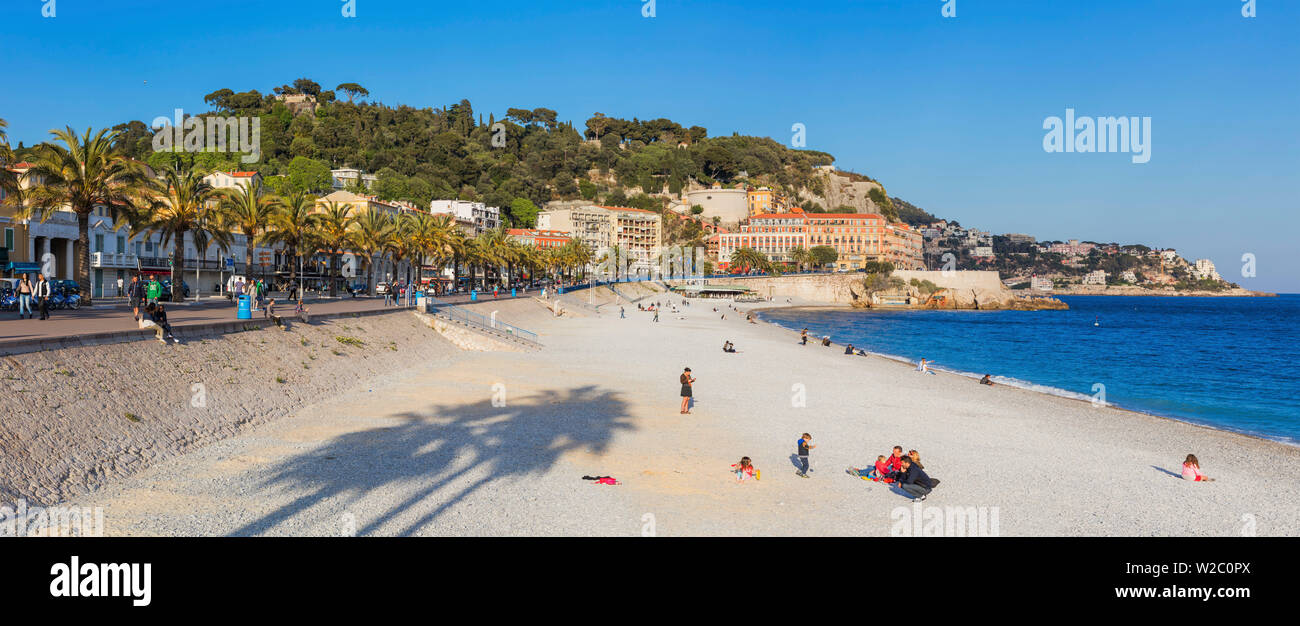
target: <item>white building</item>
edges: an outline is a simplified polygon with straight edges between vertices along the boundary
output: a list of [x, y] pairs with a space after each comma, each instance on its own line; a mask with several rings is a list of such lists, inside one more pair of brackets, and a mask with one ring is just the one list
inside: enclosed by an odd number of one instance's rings
[[1208, 259], [1196, 259], [1194, 266], [1190, 269], [1191, 273], [1195, 278], [1200, 279], [1221, 280], [1220, 276], [1217, 272], [1214, 263]]
[[1050, 278], [1037, 276], [1033, 276], [1030, 281], [1031, 285], [1031, 289], [1042, 291], [1051, 291], [1053, 287], [1053, 283]]
[[1129, 283], [1137, 284], [1137, 278], [1136, 273], [1132, 270], [1125, 270], [1120, 275], [1121, 279]]
[[1085, 275], [1082, 281], [1082, 284], [1087, 285], [1106, 285], [1107, 273], [1103, 270], [1095, 270]]
[[239, 187], [247, 187], [262, 180], [260, 173], [254, 171], [250, 172], [237, 171], [229, 172], [217, 171], [205, 177], [202, 179], [215, 189], [233, 189]]
[[722, 223], [735, 224], [750, 217], [748, 205], [748, 192], [744, 189], [725, 189], [715, 184], [712, 188], [692, 191], [687, 192], [686, 205], [691, 206], [700, 205], [704, 210], [701, 217], [711, 220], [715, 215]]
[[367, 189], [371, 189], [377, 181], [377, 175], [365, 174], [361, 170], [350, 168], [339, 169], [331, 170], [331, 175], [333, 184], [333, 188], [337, 190], [346, 188], [350, 184], [355, 184], [358, 180], [362, 182]]
[[432, 214], [445, 214], [451, 216], [460, 222], [473, 223], [475, 236], [485, 231], [496, 229], [500, 224], [500, 208], [487, 206], [483, 203], [458, 200], [432, 200], [429, 209]]
[[978, 246], [971, 249], [970, 256], [974, 258], [992, 259], [995, 257], [992, 246]]

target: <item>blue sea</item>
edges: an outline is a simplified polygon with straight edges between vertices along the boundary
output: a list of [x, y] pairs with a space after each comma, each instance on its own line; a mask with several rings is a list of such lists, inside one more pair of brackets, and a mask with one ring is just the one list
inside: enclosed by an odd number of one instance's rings
[[975, 377], [990, 373], [995, 381], [1079, 399], [1093, 399], [1096, 384], [1104, 385], [1105, 401], [1120, 407], [1300, 445], [1300, 293], [1270, 298], [1201, 298], [1181, 297], [1063, 296], [1069, 311], [891, 311], [774, 309], [759, 313], [761, 318], [796, 331], [806, 326], [812, 336], [828, 335], [838, 344], [850, 343], [867, 351], [913, 362], [923, 357], [936, 362], [934, 367]]

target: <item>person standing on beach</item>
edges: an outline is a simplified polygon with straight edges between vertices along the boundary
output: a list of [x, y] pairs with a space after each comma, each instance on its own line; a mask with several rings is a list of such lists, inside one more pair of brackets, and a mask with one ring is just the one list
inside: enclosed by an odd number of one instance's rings
[[801, 332], [801, 345], [807, 345], [808, 333], [808, 329], [804, 328]]
[[680, 414], [690, 414], [689, 405], [693, 396], [693, 391], [692, 386], [696, 379], [691, 374], [691, 369], [687, 366], [679, 378], [681, 385], [681, 394], [682, 400]]
[[808, 479], [807, 473], [810, 471], [809, 454], [811, 449], [817, 446], [810, 444], [811, 436], [809, 433], [803, 433], [801, 437], [797, 442], [797, 454], [800, 465], [800, 469], [795, 474]]
[[658, 322], [659, 320], [659, 309], [657, 306], [654, 311], [653, 322]]

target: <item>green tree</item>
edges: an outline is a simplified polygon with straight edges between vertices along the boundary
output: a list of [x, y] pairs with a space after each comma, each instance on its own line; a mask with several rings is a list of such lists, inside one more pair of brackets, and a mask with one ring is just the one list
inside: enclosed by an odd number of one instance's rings
[[812, 263], [819, 268], [823, 268], [834, 263], [838, 260], [838, 253], [832, 246], [819, 245], [808, 249], [811, 256]]
[[133, 221], [144, 224], [147, 231], [159, 232], [162, 246], [172, 243], [172, 301], [178, 302], [184, 300], [183, 275], [185, 260], [184, 247], [186, 234], [205, 229], [211, 223], [206, 214], [216, 211], [212, 200], [218, 193], [205, 179], [206, 172], [193, 168], [193, 160], [174, 155], [174, 161], [158, 173], [158, 178], [148, 179], [143, 200], [138, 207], [124, 209], [123, 213], [135, 214]]
[[291, 191], [292, 190], [315, 194], [322, 194], [328, 192], [332, 187], [333, 181], [328, 164], [318, 160], [299, 156], [294, 158], [287, 167], [287, 176]]
[[86, 302], [90, 303], [89, 216], [98, 206], [134, 209], [145, 186], [144, 176], [138, 164], [113, 151], [111, 146], [117, 134], [105, 129], [95, 133], [89, 128], [79, 137], [71, 127], [51, 133], [63, 146], [45, 142], [35, 148], [33, 165], [27, 175], [41, 183], [27, 191], [27, 203], [18, 210], [19, 219], [29, 219], [39, 213], [39, 221], [45, 221], [60, 209], [70, 210], [76, 216], [78, 227], [75, 267], [75, 276]]
[[531, 228], [535, 226], [539, 208], [530, 200], [526, 198], [515, 198], [510, 205], [510, 213], [513, 219], [514, 225], [521, 228]]
[[224, 192], [219, 204], [225, 223], [245, 238], [245, 274], [252, 275], [254, 247], [261, 243], [266, 230], [270, 227], [272, 216], [280, 204], [277, 199], [264, 193], [263, 185], [259, 180], [245, 184]]

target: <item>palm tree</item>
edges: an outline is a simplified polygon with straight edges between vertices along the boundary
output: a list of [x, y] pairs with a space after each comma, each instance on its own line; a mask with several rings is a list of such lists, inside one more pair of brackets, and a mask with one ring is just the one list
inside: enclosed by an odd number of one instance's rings
[[339, 270], [339, 261], [344, 251], [352, 248], [352, 228], [355, 218], [351, 215], [353, 206], [331, 201], [325, 204], [317, 219], [316, 225], [317, 237], [327, 253], [330, 260], [329, 274], [330, 278], [329, 293], [331, 297], [337, 296]]
[[210, 201], [218, 192], [204, 179], [205, 173], [194, 168], [192, 159], [183, 160], [179, 156], [159, 171], [159, 177], [148, 181], [145, 202], [138, 208], [127, 209], [123, 212], [135, 216], [135, 220], [147, 229], [161, 234], [161, 245], [165, 247], [170, 240], [173, 244], [172, 261], [172, 302], [183, 300], [184, 243], [186, 234], [203, 228], [208, 223], [205, 219], [206, 214], [215, 210]]
[[[218, 265], [220, 269], [221, 258], [227, 256], [233, 241], [229, 231], [225, 226], [219, 210], [204, 211], [200, 216], [199, 225], [191, 234], [199, 260], [200, 267], [206, 260], [206, 256], [209, 248], [215, 245], [219, 252]], [[201, 290], [198, 268], [196, 266], [196, 281], [195, 290], [196, 300], [198, 300]]]
[[6, 131], [7, 123], [4, 119], [0, 117], [0, 196], [6, 196], [11, 197], [15, 206], [21, 204], [21, 192], [20, 177], [18, 173], [9, 169], [15, 163], [16, 158], [8, 143]]
[[620, 269], [626, 270], [626, 264], [627, 262], [626, 253], [621, 246], [613, 245], [605, 249], [596, 256], [598, 262], [602, 267], [610, 269], [608, 279], [616, 283], [619, 279]]
[[804, 266], [812, 262], [813, 258], [809, 250], [801, 246], [797, 246], [790, 251], [790, 258], [796, 265], [797, 271], [802, 271]]
[[767, 257], [753, 248], [746, 247], [742, 247], [731, 253], [730, 262], [730, 267], [742, 269], [742, 273], [746, 273], [751, 270], [766, 270], [770, 268], [771, 264]]
[[[267, 242], [280, 244], [284, 246], [287, 258], [291, 259], [288, 282], [292, 284], [298, 276], [298, 267], [301, 263], [305, 252], [314, 251], [317, 243], [317, 224], [320, 215], [314, 213], [315, 199], [304, 191], [295, 191], [282, 201], [271, 216], [268, 230], [265, 237]], [[299, 298], [303, 297], [299, 289]]]
[[354, 248], [365, 256], [369, 263], [369, 276], [368, 295], [374, 296], [378, 277], [378, 266], [389, 247], [395, 230], [393, 219], [385, 212], [371, 207], [360, 213], [352, 223], [351, 242]]
[[18, 219], [30, 219], [37, 212], [42, 223], [61, 208], [73, 212], [77, 218], [78, 230], [75, 276], [86, 302], [91, 302], [90, 286], [89, 217], [96, 207], [104, 206], [116, 210], [130, 209], [135, 206], [144, 183], [144, 177], [140, 165], [115, 152], [111, 146], [119, 133], [103, 128], [94, 135], [89, 127], [80, 137], [71, 127], [50, 133], [64, 145], [44, 143], [37, 147], [33, 164], [27, 175], [40, 183], [26, 191], [28, 202], [19, 208]]
[[270, 226], [275, 212], [279, 204], [278, 199], [265, 194], [263, 185], [260, 180], [252, 180], [248, 184], [239, 186], [224, 193], [220, 203], [220, 209], [228, 226], [245, 237], [245, 274], [251, 276], [252, 272], [254, 246], [261, 242]]
[[419, 262], [421, 255], [421, 243], [416, 232], [418, 226], [416, 214], [403, 211], [394, 221], [390, 242], [387, 248], [392, 255], [394, 266], [394, 282], [397, 282], [399, 269], [403, 264], [407, 265], [405, 275], [401, 282], [409, 281], [411, 277], [410, 266], [412, 261]]

